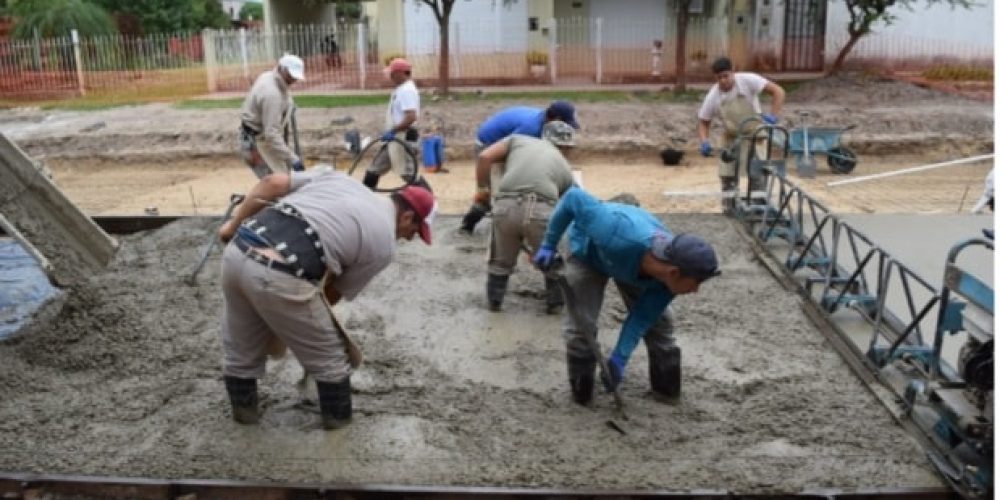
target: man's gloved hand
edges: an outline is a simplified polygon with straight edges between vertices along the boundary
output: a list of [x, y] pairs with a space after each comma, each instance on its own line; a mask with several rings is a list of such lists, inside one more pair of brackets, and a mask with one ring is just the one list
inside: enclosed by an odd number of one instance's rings
[[395, 137], [395, 132], [391, 129], [384, 132], [383, 132], [380, 138], [383, 141], [387, 142], [392, 141]]
[[773, 125], [777, 123], [777, 118], [774, 114], [768, 113], [766, 113], [762, 115], [762, 120], [766, 123], [770, 125]]
[[706, 140], [701, 143], [699, 150], [702, 156], [707, 157], [711, 155], [712, 149], [710, 142]]
[[301, 172], [305, 170], [305, 169], [304, 165], [301, 159], [297, 159], [291, 166], [292, 171]]
[[612, 380], [602, 380], [605, 388], [607, 392], [614, 392], [623, 379], [624, 372], [626, 361], [613, 352], [607, 361], [608, 371], [608, 377]]
[[474, 204], [481, 205], [485, 206], [490, 204], [490, 192], [489, 188], [482, 187], [477, 190], [473, 198]]
[[536, 252], [532, 260], [533, 264], [542, 271], [548, 271], [556, 260], [557, 255], [555, 249], [547, 245], [543, 244]]

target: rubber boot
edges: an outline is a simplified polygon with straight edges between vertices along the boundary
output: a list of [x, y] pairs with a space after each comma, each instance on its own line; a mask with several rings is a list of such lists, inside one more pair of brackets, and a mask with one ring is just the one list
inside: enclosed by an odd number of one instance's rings
[[343, 381], [334, 383], [316, 381], [322, 424], [324, 430], [334, 430], [342, 428], [350, 423], [352, 414], [352, 406], [350, 378], [346, 377]]
[[379, 173], [371, 172], [366, 172], [363, 181], [362, 181], [365, 186], [374, 191], [377, 187], [380, 177]]
[[483, 219], [488, 212], [488, 208], [485, 206], [477, 203], [471, 206], [467, 213], [463, 217], [460, 229], [464, 232], [471, 234], [479, 221]]
[[230, 376], [224, 376], [225, 386], [231, 402], [233, 419], [240, 424], [248, 425], [257, 424], [259, 420], [258, 404], [257, 383], [256, 379], [247, 379]]
[[496, 312], [501, 310], [503, 300], [507, 287], [509, 276], [505, 275], [488, 274], [488, 278], [486, 288], [489, 310]]
[[586, 405], [592, 400], [595, 381], [596, 360], [592, 357], [579, 357], [571, 354], [567, 354], [567, 362], [569, 378], [573, 400], [580, 405]]
[[410, 181], [410, 185], [417, 186], [421, 187], [425, 189], [429, 192], [433, 193], [432, 188], [423, 176], [421, 176], [414, 180]]
[[675, 402], [681, 397], [681, 352], [679, 347], [673, 346], [664, 351], [649, 351], [649, 366], [650, 386], [655, 396], [668, 402]]
[[564, 305], [564, 302], [561, 290], [556, 279], [549, 278], [545, 278], [546, 302], [546, 313], [551, 315], [560, 313]]

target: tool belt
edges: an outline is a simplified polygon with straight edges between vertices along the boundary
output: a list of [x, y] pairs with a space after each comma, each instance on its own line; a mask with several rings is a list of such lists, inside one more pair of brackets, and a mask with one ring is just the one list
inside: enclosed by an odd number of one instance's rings
[[240, 131], [244, 134], [253, 137], [257, 136], [260, 132], [247, 125], [245, 122], [240, 122]]
[[[248, 248], [260, 248], [260, 242], [264, 242], [266, 246], [272, 248], [282, 256], [285, 262], [269, 261], [272, 268], [312, 282], [319, 282], [325, 273], [326, 269], [323, 247], [315, 230], [308, 224], [295, 207], [287, 204], [280, 204], [273, 207], [269, 207], [243, 222], [236, 238], [237, 247], [246, 253]], [[265, 257], [255, 256], [258, 261], [269, 260]], [[244, 234], [248, 231], [252, 232], [252, 236]]]
[[522, 201], [530, 201], [546, 203], [553, 206], [556, 205], [557, 201], [549, 197], [531, 192], [502, 192], [497, 194], [492, 198], [495, 200], [512, 199]]

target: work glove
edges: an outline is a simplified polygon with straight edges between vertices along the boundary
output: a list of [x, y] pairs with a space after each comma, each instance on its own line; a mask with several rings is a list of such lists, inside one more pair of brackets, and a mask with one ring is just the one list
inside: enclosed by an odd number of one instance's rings
[[710, 156], [712, 152], [712, 148], [710, 142], [706, 140], [701, 143], [699, 150], [702, 156], [706, 157]]
[[473, 198], [473, 203], [479, 205], [485, 206], [490, 204], [490, 190], [487, 188], [479, 188], [475, 194]]
[[766, 113], [762, 115], [762, 119], [766, 124], [773, 125], [777, 123], [777, 118], [774, 114], [768, 113]]
[[301, 172], [305, 170], [304, 165], [301, 159], [297, 159], [291, 166], [291, 169], [296, 172]]
[[391, 129], [384, 132], [383, 132], [380, 138], [382, 141], [387, 142], [394, 140], [395, 136], [395, 132]]
[[614, 392], [623, 379], [624, 372], [626, 361], [613, 352], [607, 361], [608, 372], [607, 375], [610, 380], [602, 379], [606, 392]]
[[543, 244], [537, 251], [532, 259], [534, 265], [543, 272], [548, 271], [556, 260], [557, 255], [555, 249], [547, 245]]

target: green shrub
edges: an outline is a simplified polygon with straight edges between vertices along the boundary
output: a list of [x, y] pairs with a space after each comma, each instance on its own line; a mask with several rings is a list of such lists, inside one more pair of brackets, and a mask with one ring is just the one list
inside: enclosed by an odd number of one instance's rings
[[923, 71], [922, 76], [928, 79], [933, 80], [970, 81], [992, 81], [994, 76], [992, 68], [968, 66], [937, 66]]

